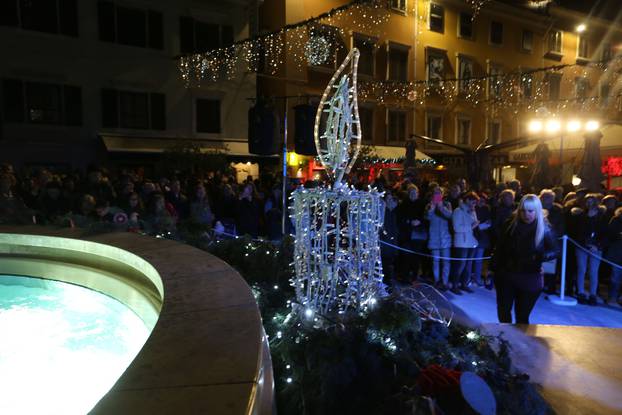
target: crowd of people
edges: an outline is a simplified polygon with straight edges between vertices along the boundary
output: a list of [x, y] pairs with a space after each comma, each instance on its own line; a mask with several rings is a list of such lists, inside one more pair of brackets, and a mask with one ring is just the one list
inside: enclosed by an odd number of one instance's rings
[[[473, 191], [465, 179], [442, 184], [405, 177], [390, 181], [381, 176], [372, 184], [384, 192], [385, 210], [381, 252], [386, 282], [407, 284], [420, 280], [429, 280], [440, 290], [459, 295], [472, 292], [478, 286], [497, 287], [499, 321], [511, 321], [511, 309], [514, 304], [518, 322], [526, 322], [540, 291], [554, 293], [558, 289], [560, 274], [559, 238], [565, 234], [579, 245], [568, 244], [567, 294], [576, 296], [580, 303], [596, 305], [604, 301], [612, 305], [618, 305], [622, 269], [605, 263], [602, 258], [617, 264], [622, 263], [622, 210], [618, 192], [592, 193], [582, 188], [570, 191], [560, 188], [542, 189], [536, 194], [525, 194], [518, 179], [485, 191]], [[37, 224], [137, 231], [155, 235], [174, 234], [189, 229], [214, 230], [222, 234], [239, 235], [275, 240], [282, 239], [282, 185], [273, 175], [267, 174], [238, 183], [234, 172], [217, 171], [155, 178], [146, 178], [141, 169], [122, 169], [114, 173], [93, 166], [85, 173], [57, 174], [45, 168], [17, 173], [10, 164], [0, 164], [0, 224]], [[286, 234], [293, 232], [291, 220], [286, 221]], [[316, 186], [316, 182], [308, 181], [303, 186]], [[292, 183], [286, 192], [294, 191], [296, 185]], [[586, 274], [590, 285], [585, 287]]]
[[190, 227], [203, 229], [207, 231], [215, 227], [224, 233], [247, 234], [255, 238], [262, 236], [273, 241], [281, 238], [282, 194], [280, 184], [274, 181], [273, 176], [267, 175], [262, 180], [249, 178], [241, 184], [237, 182], [234, 172], [208, 172], [191, 176], [161, 177], [157, 180], [145, 177], [141, 169], [125, 169], [113, 174], [104, 169], [95, 167], [89, 168], [86, 174], [53, 174], [48, 168], [16, 174], [11, 165], [5, 163], [0, 169], [0, 223], [13, 224], [36, 224], [137, 231], [155, 235], [174, 234]]
[[[383, 265], [387, 279], [401, 280], [407, 283], [421, 277], [430, 279], [441, 291], [451, 290], [454, 294], [472, 293], [475, 286], [496, 286], [500, 322], [511, 322], [510, 306], [515, 305], [517, 321], [526, 323], [541, 290], [553, 295], [558, 289], [561, 269], [560, 238], [565, 235], [572, 239], [567, 245], [566, 267], [567, 295], [574, 295], [581, 304], [597, 305], [604, 302], [619, 308], [620, 283], [622, 279], [622, 269], [612, 264], [622, 264], [622, 211], [619, 192], [593, 193], [584, 188], [564, 192], [564, 188], [542, 189], [536, 194], [524, 194], [519, 180], [499, 185], [492, 191], [471, 191], [463, 178], [452, 185], [442, 186], [436, 183], [425, 183], [425, 188], [407, 180], [386, 190], [385, 226], [382, 237], [386, 242], [383, 246]], [[598, 296], [603, 285], [608, 287], [606, 296]], [[589, 279], [589, 288], [585, 287], [586, 275]]]

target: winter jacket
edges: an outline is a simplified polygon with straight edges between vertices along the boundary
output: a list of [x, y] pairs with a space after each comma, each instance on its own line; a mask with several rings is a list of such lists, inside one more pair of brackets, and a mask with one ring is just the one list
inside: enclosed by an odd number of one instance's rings
[[561, 237], [566, 230], [565, 221], [565, 216], [563, 208], [559, 203], [554, 203], [550, 209], [546, 209], [548, 213], [547, 215], [547, 219], [551, 227], [551, 230], [556, 237]]
[[541, 242], [535, 247], [535, 234], [537, 226], [536, 220], [529, 225], [519, 220], [514, 229], [512, 226], [512, 217], [504, 225], [493, 256], [492, 266], [496, 273], [501, 274], [540, 274], [543, 262], [553, 260], [557, 255], [557, 245], [555, 239], [552, 234], [548, 222], [547, 224], [544, 236]]
[[461, 204], [458, 208], [453, 211], [452, 217], [452, 221], [454, 233], [453, 242], [453, 246], [457, 248], [477, 248], [478, 242], [474, 235], [473, 226], [477, 221], [477, 219], [475, 211], [469, 212], [465, 204]]
[[[397, 220], [396, 209], [390, 210], [385, 208], [383, 226], [380, 232], [380, 240], [394, 245], [398, 245], [397, 237], [398, 239], [398, 224]], [[397, 250], [390, 246], [381, 243], [381, 252], [383, 256], [392, 256], [397, 255]]]
[[429, 204], [425, 211], [425, 216], [429, 224], [428, 231], [429, 235], [428, 244], [428, 249], [437, 249], [450, 248], [452, 244], [452, 236], [449, 228], [451, 223], [452, 213], [451, 203], [443, 202], [444, 211], [437, 206], [434, 210], [430, 210], [430, 205]]
[[475, 236], [478, 241], [478, 248], [485, 249], [490, 248], [491, 244], [491, 240], [490, 231], [492, 219], [491, 210], [489, 206], [486, 205], [482, 206], [476, 206], [475, 210], [477, 218], [481, 224], [475, 228], [474, 233]]
[[581, 208], [575, 207], [571, 209], [568, 230], [569, 236], [584, 247], [594, 246], [600, 250], [604, 249], [607, 244], [607, 225], [605, 215], [605, 210], [604, 206], [599, 206], [598, 213], [592, 217], [588, 216], [587, 210]]
[[[407, 198], [400, 203], [400, 205], [396, 208], [399, 230], [399, 242], [402, 243], [408, 242], [414, 239], [427, 239], [427, 227], [424, 216], [425, 203], [421, 198], [413, 201]], [[415, 226], [411, 224], [413, 220], [419, 220], [419, 225]]]
[[622, 215], [618, 215], [613, 217], [609, 223], [607, 230], [608, 243], [609, 245], [606, 256], [607, 256], [607, 259], [617, 264], [622, 264]]
[[511, 217], [516, 208], [515, 204], [509, 207], [502, 204], [498, 204], [495, 209], [493, 213], [493, 218], [492, 235], [495, 239], [495, 240], [499, 238], [503, 232], [505, 222]]

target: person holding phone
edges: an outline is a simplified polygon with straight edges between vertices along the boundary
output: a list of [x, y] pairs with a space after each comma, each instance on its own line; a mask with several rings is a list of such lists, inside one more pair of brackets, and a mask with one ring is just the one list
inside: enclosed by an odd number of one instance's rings
[[433, 260], [433, 273], [435, 285], [439, 290], [444, 291], [448, 289], [450, 269], [450, 259], [442, 259], [440, 257], [449, 258], [451, 254], [452, 236], [449, 228], [452, 215], [452, 208], [449, 202], [443, 200], [444, 194], [444, 189], [437, 186], [432, 189], [431, 194], [431, 201], [427, 206], [425, 212], [425, 216], [429, 224], [428, 229], [429, 236], [428, 243], [428, 247], [434, 257]]

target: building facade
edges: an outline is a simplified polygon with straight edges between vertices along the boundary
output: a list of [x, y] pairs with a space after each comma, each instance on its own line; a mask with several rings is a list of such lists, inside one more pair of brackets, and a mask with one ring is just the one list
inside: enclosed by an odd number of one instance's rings
[[244, 73], [234, 79], [188, 87], [180, 77], [177, 57], [182, 54], [212, 50], [249, 36], [249, 13], [248, 0], [224, 0], [220, 2], [184, 0], [174, 2], [133, 0], [122, 1], [70, 0], [26, 1], [8, 0], [0, 2], [0, 53], [3, 57], [0, 67], [0, 160], [22, 165], [52, 165], [80, 167], [99, 162], [111, 156], [125, 156], [159, 152], [175, 143], [192, 142], [209, 147], [224, 148], [246, 155], [248, 98], [254, 97], [256, 89], [255, 74]]
[[[297, 57], [285, 54], [283, 67], [276, 76], [258, 78], [259, 94], [302, 97], [288, 100], [289, 112], [302, 101], [317, 101], [334, 70], [351, 47], [358, 47], [361, 52], [359, 68], [359, 85], [374, 84], [386, 92], [359, 97], [364, 144], [394, 147], [400, 153], [412, 133], [434, 138], [453, 145], [473, 149], [483, 144], [494, 144], [527, 136], [527, 122], [546, 108], [545, 112], [562, 117], [598, 118], [603, 122], [621, 120], [620, 85], [608, 62], [620, 51], [622, 36], [620, 25], [552, 1], [490, 1], [477, 13], [464, 0], [389, 0], [388, 5], [388, 23], [366, 33], [356, 21], [365, 18], [353, 11], [335, 23], [336, 27], [317, 25], [309, 27], [309, 37], [319, 32], [329, 34], [337, 47], [330, 51], [330, 58], [322, 65], [300, 65]], [[327, 0], [265, 0], [260, 10], [262, 29], [268, 31], [315, 16], [346, 3]], [[440, 168], [457, 175], [464, 174], [466, 160], [461, 151], [438, 144], [419, 141], [419, 148], [437, 159]], [[501, 167], [509, 164], [508, 149], [494, 153], [492, 160], [498, 181], [502, 179]], [[292, 135], [295, 129], [294, 120], [290, 116], [287, 129]], [[506, 171], [506, 180], [517, 174], [515, 166], [513, 171]], [[505, 74], [515, 74], [501, 82], [496, 82]], [[576, 31], [579, 24], [586, 24], [582, 32]]]

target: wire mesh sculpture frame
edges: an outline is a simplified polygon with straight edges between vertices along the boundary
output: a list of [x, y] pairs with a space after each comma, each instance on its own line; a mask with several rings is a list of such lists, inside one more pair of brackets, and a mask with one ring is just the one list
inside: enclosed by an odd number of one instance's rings
[[[374, 189], [359, 191], [341, 183], [345, 174], [351, 169], [360, 149], [361, 133], [356, 92], [356, 73], [359, 51], [353, 48], [327, 86], [317, 111], [314, 133], [318, 157], [334, 181], [328, 188], [298, 189], [292, 194], [293, 204], [293, 216], [296, 233], [294, 260], [296, 275], [293, 282], [298, 302], [308, 318], [317, 312], [324, 315], [334, 312], [343, 313], [349, 310], [362, 311], [373, 304], [380, 293], [384, 291], [379, 241], [379, 234], [384, 220], [384, 205], [381, 200], [382, 194]], [[323, 135], [319, 136], [320, 120], [326, 113], [326, 127]], [[351, 66], [351, 74], [343, 73], [349, 62]], [[350, 151], [354, 155], [349, 159]]]
[[[318, 154], [318, 158], [330, 177], [334, 179], [333, 187], [338, 188], [341, 184], [344, 174], [348, 174], [355, 162], [361, 148], [361, 127], [358, 107], [357, 88], [357, 70], [360, 53], [357, 48], [353, 48], [330, 80], [321, 98], [317, 111], [314, 128], [314, 138]], [[323, 113], [327, 113], [326, 128], [320, 137], [320, 126]], [[348, 64], [350, 64], [350, 74], [344, 73]], [[348, 154], [353, 151], [351, 160]]]
[[375, 189], [365, 192], [352, 189], [346, 186], [336, 189], [300, 189], [293, 193], [294, 224], [296, 229], [296, 237], [294, 255], [294, 263], [296, 274], [294, 285], [298, 303], [302, 305], [307, 312], [318, 313], [325, 315], [335, 311], [343, 313], [349, 309], [360, 310], [372, 306], [383, 290], [381, 258], [379, 244], [379, 232], [383, 224], [384, 207], [379, 194]]

